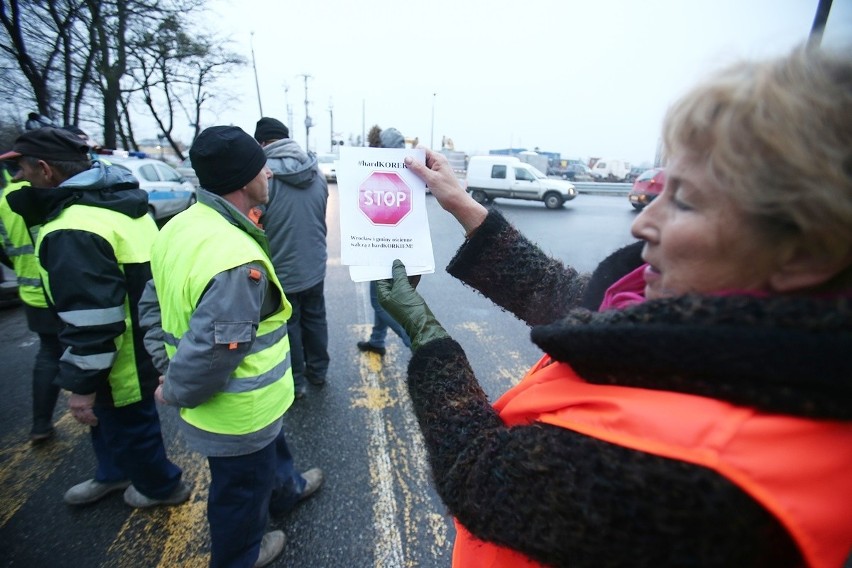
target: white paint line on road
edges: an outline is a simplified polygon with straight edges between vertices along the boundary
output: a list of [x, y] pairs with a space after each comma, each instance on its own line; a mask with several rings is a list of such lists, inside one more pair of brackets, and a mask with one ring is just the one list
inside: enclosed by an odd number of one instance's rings
[[[401, 534], [397, 525], [397, 507], [393, 489], [393, 473], [390, 456], [390, 451], [383, 413], [384, 403], [366, 405], [369, 436], [369, 467], [375, 500], [373, 506], [373, 519], [375, 539], [374, 548], [375, 552], [374, 563], [375, 568], [401, 568], [405, 565]], [[362, 385], [368, 400], [375, 402], [384, 398], [381, 393], [387, 392], [379, 385], [380, 364], [376, 365], [373, 359], [379, 359], [375, 354], [368, 357], [361, 357], [360, 370]], [[373, 312], [369, 297], [369, 285], [361, 284], [355, 287], [359, 299], [358, 306], [358, 321], [368, 321], [372, 318]], [[370, 396], [370, 392], [378, 396]]]

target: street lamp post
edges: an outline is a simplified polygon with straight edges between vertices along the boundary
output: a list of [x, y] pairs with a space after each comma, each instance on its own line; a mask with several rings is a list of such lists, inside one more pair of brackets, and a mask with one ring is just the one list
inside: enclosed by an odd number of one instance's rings
[[254, 73], [255, 82], [260, 114], [261, 117], [263, 117], [262, 105], [257, 71], [256, 65], [255, 56], [253, 45], [253, 37], [255, 32], [253, 30], [250, 34], [250, 45], [252, 58], [252, 62]]
[[306, 131], [305, 150], [310, 152], [309, 139], [309, 133], [310, 129], [313, 125], [312, 119], [309, 114], [308, 84], [308, 79], [313, 77], [311, 75], [307, 74], [300, 75], [304, 78], [305, 100], [305, 127]]
[[333, 153], [335, 144], [334, 136], [333, 117], [333, 107], [331, 97], [329, 100], [329, 107], [328, 107], [330, 118], [330, 152]]

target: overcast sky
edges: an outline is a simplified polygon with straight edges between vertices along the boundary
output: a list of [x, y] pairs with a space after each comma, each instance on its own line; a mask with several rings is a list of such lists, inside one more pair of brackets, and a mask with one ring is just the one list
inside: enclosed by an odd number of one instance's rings
[[[438, 149], [443, 135], [452, 139], [457, 149], [473, 154], [510, 146], [559, 152], [565, 157], [616, 157], [639, 163], [653, 161], [665, 108], [679, 95], [709, 71], [740, 58], [779, 54], [808, 38], [818, 0], [523, 0], [434, 0], [415, 2], [403, 0], [216, 0], [210, 3], [211, 25], [233, 40], [232, 47], [250, 61], [253, 44], [263, 114], [283, 120], [302, 147], [305, 143], [305, 81], [302, 74], [308, 74], [309, 113], [314, 123], [309, 140], [312, 151], [329, 152], [333, 109], [333, 130], [347, 142], [375, 124], [396, 129]], [[233, 76], [233, 100], [204, 117], [204, 125], [235, 124], [252, 134], [260, 112], [251, 64]], [[852, 45], [852, 0], [834, 0], [824, 45]]]

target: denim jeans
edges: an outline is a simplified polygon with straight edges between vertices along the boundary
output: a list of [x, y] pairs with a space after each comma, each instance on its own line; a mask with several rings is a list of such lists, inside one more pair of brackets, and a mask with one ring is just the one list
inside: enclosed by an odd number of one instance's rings
[[309, 376], [319, 379], [326, 379], [330, 358], [328, 352], [328, 333], [324, 293], [324, 282], [322, 281], [316, 285], [300, 292], [285, 292], [292, 307], [292, 314], [287, 324], [294, 381], [297, 385], [304, 384], [305, 378]]
[[374, 323], [369, 343], [376, 347], [385, 347], [387, 332], [388, 328], [392, 329], [401, 339], [406, 347], [410, 347], [411, 343], [409, 338], [403, 327], [386, 312], [381, 306], [378, 300], [377, 291], [377, 285], [376, 281], [370, 281], [370, 296], [371, 304], [374, 310]]

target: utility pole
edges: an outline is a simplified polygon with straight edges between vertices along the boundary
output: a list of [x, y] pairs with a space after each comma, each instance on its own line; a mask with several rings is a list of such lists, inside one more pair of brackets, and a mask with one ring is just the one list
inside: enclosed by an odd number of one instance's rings
[[365, 99], [362, 99], [362, 129], [361, 146], [366, 146], [366, 141], [365, 118]]
[[289, 88], [289, 84], [285, 82], [284, 84], [285, 96], [285, 107], [287, 119], [287, 124], [288, 128], [293, 128], [293, 112], [292, 107], [289, 102], [289, 96], [288, 98]]
[[329, 107], [328, 107], [330, 118], [330, 152], [334, 154], [334, 149], [335, 143], [334, 139], [333, 116], [333, 109], [332, 100], [333, 99], [329, 98]]
[[253, 37], [255, 32], [251, 30], [250, 35], [250, 44], [255, 81], [260, 114], [260, 117], [263, 117], [263, 113], [262, 106], [257, 70], [256, 66], [255, 55], [253, 45]]
[[308, 74], [303, 74], [300, 76], [304, 78], [305, 98], [305, 124], [306, 134], [305, 147], [305, 151], [310, 151], [309, 142], [309, 133], [310, 129], [313, 125], [312, 120], [309, 114], [308, 86], [308, 79], [313, 77]]

